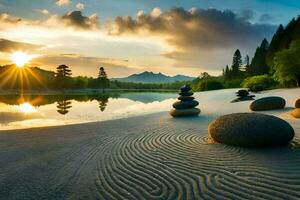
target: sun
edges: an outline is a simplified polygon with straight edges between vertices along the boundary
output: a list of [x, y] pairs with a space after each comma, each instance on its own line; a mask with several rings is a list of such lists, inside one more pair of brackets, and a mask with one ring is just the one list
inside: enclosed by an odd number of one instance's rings
[[11, 54], [11, 58], [12, 62], [14, 62], [15, 63], [17, 67], [21, 68], [25, 66], [32, 58], [33, 57], [28, 54], [24, 52], [18, 51], [19, 52], [15, 52]]

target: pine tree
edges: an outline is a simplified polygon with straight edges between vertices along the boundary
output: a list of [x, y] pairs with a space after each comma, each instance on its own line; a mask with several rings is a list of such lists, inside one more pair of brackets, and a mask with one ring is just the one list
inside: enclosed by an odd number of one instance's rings
[[253, 58], [250, 66], [248, 69], [247, 73], [250, 75], [259, 75], [268, 74], [270, 70], [270, 69], [267, 64], [266, 59], [267, 53], [269, 46], [268, 40], [264, 39], [261, 44], [256, 50], [255, 54]]
[[279, 51], [280, 49], [280, 44], [285, 31], [283, 25], [281, 24], [278, 28], [272, 39], [268, 49], [266, 59], [267, 65], [271, 67], [271, 69], [274, 65], [274, 59], [275, 53]]
[[104, 92], [104, 89], [109, 86], [109, 80], [106, 73], [104, 68], [102, 67], [99, 68], [98, 78], [98, 82], [100, 86], [101, 87], [103, 92]]
[[224, 73], [224, 78], [227, 80], [231, 78], [231, 72], [228, 65], [226, 65]]
[[233, 78], [234, 78], [238, 77], [240, 73], [240, 69], [242, 65], [242, 57], [239, 49], [237, 49], [234, 54], [233, 58], [232, 67], [231, 66], [232, 70], [232, 74]]
[[64, 88], [68, 87], [69, 84], [67, 83], [70, 83], [71, 75], [72, 75], [71, 71], [67, 65], [64, 64], [59, 66], [56, 69], [56, 79], [57, 83], [56, 81], [58, 87], [60, 88]]

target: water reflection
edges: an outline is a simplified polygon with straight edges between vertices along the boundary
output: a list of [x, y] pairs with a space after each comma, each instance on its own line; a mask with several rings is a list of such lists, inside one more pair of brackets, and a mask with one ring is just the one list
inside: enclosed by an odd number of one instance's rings
[[108, 103], [108, 97], [103, 97], [103, 98], [98, 100], [99, 106], [100, 111], [103, 112], [105, 109]]
[[62, 115], [64, 115], [68, 113], [70, 108], [72, 108], [72, 102], [67, 100], [61, 100], [63, 101], [58, 101], [57, 104], [57, 112], [61, 114]]
[[144, 114], [169, 110], [177, 95], [176, 93], [148, 93], [137, 92], [133, 93], [116, 93], [94, 94], [86, 94], [54, 95], [0, 95], [0, 129], [5, 130], [19, 128], [25, 128], [45, 126], [69, 124], [96, 121], [101, 121], [122, 118]]

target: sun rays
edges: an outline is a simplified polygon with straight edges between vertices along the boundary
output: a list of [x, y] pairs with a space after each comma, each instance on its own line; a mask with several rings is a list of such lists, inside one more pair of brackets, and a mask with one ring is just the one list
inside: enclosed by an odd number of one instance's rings
[[29, 55], [28, 53], [20, 51], [16, 51], [18, 52], [13, 52], [10, 56], [11, 61], [15, 64], [16, 64], [17, 67], [21, 68], [25, 67], [25, 65], [31, 61], [33, 57], [33, 55]]

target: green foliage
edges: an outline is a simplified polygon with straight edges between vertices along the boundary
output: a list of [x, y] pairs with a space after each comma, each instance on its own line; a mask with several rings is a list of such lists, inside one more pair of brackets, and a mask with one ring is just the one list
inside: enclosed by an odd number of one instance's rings
[[242, 87], [247, 88], [249, 88], [249, 90], [255, 92], [264, 90], [274, 88], [277, 84], [275, 80], [270, 76], [266, 75], [258, 75], [260, 76], [256, 76], [250, 77], [244, 80], [242, 84]]
[[223, 89], [224, 87], [223, 83], [224, 81], [223, 77], [215, 77], [211, 76], [207, 73], [202, 73], [198, 78], [193, 81], [192, 86], [193, 91], [207, 91], [212, 90]]
[[275, 75], [276, 79], [284, 86], [289, 86], [287, 87], [294, 86], [299, 86], [300, 84], [300, 40], [297, 40], [292, 43], [290, 48], [277, 53], [276, 55], [275, 62], [275, 71], [276, 69]]
[[195, 91], [208, 91], [213, 90], [222, 89], [224, 88], [224, 84], [223, 86], [222, 82], [215, 80], [205, 80], [200, 82], [199, 82], [198, 86], [197, 86]]
[[225, 88], [239, 88], [244, 79], [242, 78], [235, 78], [237, 79], [225, 80], [224, 85]]

